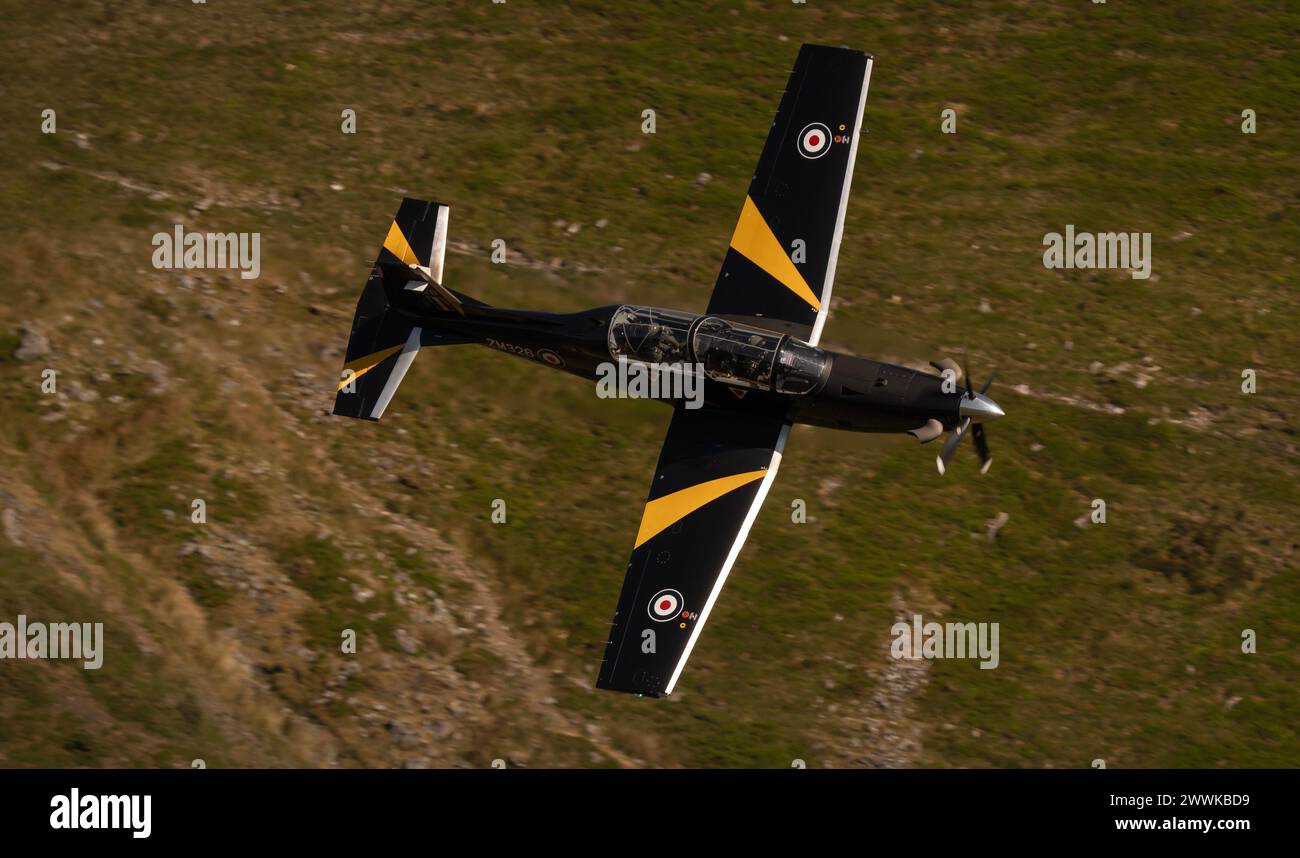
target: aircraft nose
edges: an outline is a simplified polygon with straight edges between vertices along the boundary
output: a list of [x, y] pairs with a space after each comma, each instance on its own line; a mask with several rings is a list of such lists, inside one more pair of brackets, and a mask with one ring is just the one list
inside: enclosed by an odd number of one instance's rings
[[969, 417], [976, 423], [989, 422], [1005, 416], [1005, 412], [990, 397], [977, 392], [972, 399], [970, 396], [963, 396], [960, 405], [960, 416]]

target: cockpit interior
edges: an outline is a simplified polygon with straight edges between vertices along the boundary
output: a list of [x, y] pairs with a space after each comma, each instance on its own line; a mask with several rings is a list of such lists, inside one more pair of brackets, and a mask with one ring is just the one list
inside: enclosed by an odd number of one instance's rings
[[611, 357], [649, 364], [698, 363], [708, 378], [732, 385], [796, 394], [808, 393], [816, 388], [826, 373], [831, 359], [825, 352], [792, 337], [714, 316], [703, 316], [674, 310], [624, 305], [614, 313], [607, 333]]

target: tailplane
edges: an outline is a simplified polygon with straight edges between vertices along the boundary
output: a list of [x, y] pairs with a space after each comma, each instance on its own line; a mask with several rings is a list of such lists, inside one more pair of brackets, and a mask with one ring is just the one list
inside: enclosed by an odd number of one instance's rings
[[333, 414], [376, 421], [381, 417], [421, 347], [472, 342], [470, 338], [436, 332], [413, 324], [408, 313], [425, 314], [441, 312], [462, 315], [483, 311], [487, 306], [442, 286], [449, 207], [442, 204], [407, 198], [403, 201], [392, 223], [357, 306], [333, 410]]

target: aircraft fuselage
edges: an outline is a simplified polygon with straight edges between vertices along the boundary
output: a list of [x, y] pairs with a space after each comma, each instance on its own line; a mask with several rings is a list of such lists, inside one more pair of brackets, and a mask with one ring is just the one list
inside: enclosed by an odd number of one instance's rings
[[[704, 402], [736, 411], [783, 415], [788, 422], [871, 433], [916, 432], [923, 441], [955, 428], [965, 415], [977, 422], [1003, 416], [996, 404], [980, 393], [971, 398], [957, 380], [889, 363], [813, 347], [787, 334], [761, 327], [762, 319], [738, 319], [627, 305], [608, 305], [570, 314], [470, 307], [466, 315], [406, 311], [413, 322], [427, 330], [464, 339], [595, 382], [605, 367], [621, 358], [652, 365], [681, 362], [704, 374]], [[802, 379], [785, 378], [785, 390], [778, 378], [788, 369], [779, 362], [789, 359], [805, 365]], [[615, 339], [633, 326], [638, 334], [633, 347], [625, 348]]]

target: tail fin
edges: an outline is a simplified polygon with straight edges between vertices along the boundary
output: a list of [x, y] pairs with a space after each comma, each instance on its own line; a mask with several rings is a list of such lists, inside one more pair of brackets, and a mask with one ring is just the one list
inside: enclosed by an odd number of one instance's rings
[[466, 306], [479, 304], [441, 286], [449, 208], [443, 204], [406, 198], [400, 205], [357, 306], [333, 411], [334, 415], [379, 420], [421, 346], [456, 344], [472, 340], [443, 334], [415, 326], [398, 308], [434, 304], [438, 310], [462, 312]]

